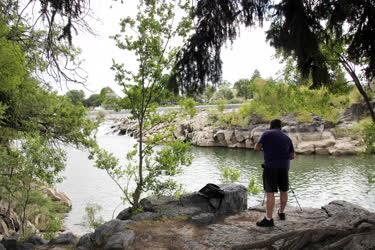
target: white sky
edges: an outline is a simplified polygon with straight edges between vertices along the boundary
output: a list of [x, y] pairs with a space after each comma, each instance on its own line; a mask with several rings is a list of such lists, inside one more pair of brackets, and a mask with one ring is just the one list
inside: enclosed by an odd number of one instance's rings
[[[73, 44], [82, 49], [81, 59], [84, 61], [82, 65], [83, 69], [87, 71], [88, 75], [87, 84], [87, 90], [79, 86], [70, 84], [68, 89], [82, 89], [86, 92], [86, 96], [99, 92], [101, 88], [108, 86], [115, 90], [116, 93], [121, 94], [121, 88], [114, 82], [114, 72], [110, 69], [113, 58], [124, 62], [129, 66], [135, 65], [134, 59], [124, 53], [124, 51], [117, 49], [114, 41], [108, 37], [119, 32], [119, 24], [120, 18], [135, 14], [137, 1], [125, 1], [125, 4], [116, 3], [112, 1], [96, 0], [98, 1], [91, 1], [92, 16], [98, 20], [91, 18], [88, 22], [97, 35], [93, 35], [86, 32], [80, 32], [77, 36], [73, 37]], [[258, 69], [263, 77], [277, 77], [277, 72], [281, 69], [281, 65], [277, 59], [274, 59], [274, 50], [266, 43], [264, 30], [260, 29], [242, 29], [240, 36], [232, 45], [229, 43], [222, 49], [223, 71], [223, 79], [233, 83], [237, 80], [243, 78], [249, 78], [255, 69]], [[65, 88], [62, 92], [66, 92]]]

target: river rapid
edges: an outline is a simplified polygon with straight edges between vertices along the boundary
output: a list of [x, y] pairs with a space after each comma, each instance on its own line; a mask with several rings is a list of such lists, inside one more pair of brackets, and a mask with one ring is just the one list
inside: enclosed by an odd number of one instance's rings
[[[375, 156], [336, 156], [300, 155], [292, 162], [290, 173], [290, 185], [302, 207], [313, 207], [318, 208], [330, 201], [340, 199], [355, 203], [371, 211], [375, 211], [375, 184], [370, 181], [375, 179]], [[65, 180], [56, 187], [60, 190], [66, 192], [72, 201], [72, 209], [65, 219], [65, 228], [79, 235], [89, 231], [83, 224], [86, 205], [94, 203], [102, 207], [100, 213], [105, 221], [109, 220], [114, 217], [127, 206], [122, 203], [120, 190], [104, 171], [94, 167], [93, 162], [88, 159], [88, 151], [67, 147], [67, 164], [63, 175]], [[241, 170], [241, 177], [240, 184], [247, 186], [251, 177], [255, 176], [260, 185], [262, 171], [260, 165], [262, 161], [262, 155], [251, 150], [242, 149], [193, 147], [194, 158], [191, 166], [186, 167], [184, 173], [175, 178], [182, 184], [187, 192], [198, 190], [207, 183], [220, 183], [220, 166], [227, 166], [234, 167]], [[136, 142], [133, 138], [126, 136], [119, 136], [110, 133], [111, 122], [106, 122], [99, 129], [97, 135], [99, 144], [119, 158], [123, 163], [126, 154]], [[263, 201], [263, 193], [256, 195], [249, 195], [248, 206], [257, 205]], [[290, 193], [290, 205], [297, 206], [294, 195]]]

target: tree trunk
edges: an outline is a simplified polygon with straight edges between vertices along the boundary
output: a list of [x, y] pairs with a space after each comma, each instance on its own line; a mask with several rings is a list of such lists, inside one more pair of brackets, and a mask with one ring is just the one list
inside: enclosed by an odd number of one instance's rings
[[364, 99], [366, 104], [368, 108], [373, 122], [375, 123], [375, 114], [372, 106], [371, 101], [369, 97], [361, 84], [361, 83], [355, 72], [345, 58], [341, 57], [341, 62], [343, 66], [347, 72], [352, 78], [358, 90]]
[[29, 201], [30, 195], [31, 186], [31, 182], [30, 181], [26, 191], [26, 199], [22, 207], [22, 211], [21, 228], [22, 234], [26, 233], [25, 232], [26, 215], [26, 212]]

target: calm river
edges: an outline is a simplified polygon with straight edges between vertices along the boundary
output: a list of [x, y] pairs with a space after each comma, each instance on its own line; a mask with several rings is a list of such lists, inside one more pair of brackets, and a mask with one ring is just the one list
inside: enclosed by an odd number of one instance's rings
[[[304, 156], [300, 155], [293, 161], [290, 174], [291, 184], [302, 207], [319, 207], [335, 199], [342, 199], [352, 202], [372, 211], [375, 211], [375, 185], [368, 181], [375, 176], [375, 156], [336, 157], [330, 156]], [[101, 214], [105, 220], [109, 220], [126, 206], [122, 204], [120, 191], [104, 171], [93, 167], [93, 162], [88, 159], [88, 152], [72, 148], [67, 148], [67, 165], [64, 174], [65, 180], [58, 185], [58, 189], [67, 193], [72, 201], [73, 207], [65, 222], [67, 230], [83, 235], [87, 230], [82, 224], [87, 204], [96, 203], [102, 207]], [[185, 172], [177, 178], [185, 187], [185, 191], [196, 191], [208, 182], [220, 183], [220, 166], [230, 166], [240, 169], [242, 173], [240, 183], [247, 186], [250, 177], [255, 176], [261, 185], [261, 169], [262, 155], [251, 150], [222, 148], [207, 148], [193, 147], [194, 159], [192, 165], [185, 168]], [[135, 142], [133, 138], [108, 134], [110, 122], [101, 126], [98, 132], [98, 140], [100, 145], [122, 159]], [[259, 204], [263, 199], [263, 193], [253, 196], [249, 196], [249, 206]], [[297, 206], [291, 193], [290, 198], [290, 204]]]

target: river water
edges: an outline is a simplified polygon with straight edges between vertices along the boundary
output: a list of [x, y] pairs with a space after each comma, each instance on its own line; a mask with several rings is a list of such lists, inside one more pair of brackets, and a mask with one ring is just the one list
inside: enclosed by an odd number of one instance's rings
[[[322, 156], [315, 155], [309, 156], [299, 155], [292, 163], [290, 174], [290, 184], [296, 196], [302, 207], [320, 207], [335, 199], [342, 199], [354, 203], [375, 212], [375, 184], [371, 184], [370, 179], [375, 179], [375, 156], [350, 156], [346, 157]], [[100, 213], [104, 220], [109, 220], [117, 215], [126, 206], [122, 204], [121, 193], [118, 188], [103, 170], [93, 168], [93, 162], [88, 159], [87, 151], [68, 147], [67, 152], [67, 164], [64, 174], [65, 180], [57, 186], [59, 190], [66, 192], [71, 199], [73, 206], [71, 212], [66, 216], [65, 223], [67, 230], [81, 235], [89, 230], [82, 224], [86, 206], [92, 202], [102, 207]], [[234, 167], [241, 170], [241, 178], [240, 183], [246, 186], [253, 175], [261, 185], [261, 171], [262, 155], [251, 150], [222, 148], [209, 148], [193, 147], [194, 159], [192, 165], [185, 168], [184, 173], [176, 178], [179, 182], [183, 184], [186, 191], [196, 191], [209, 182], [220, 183], [220, 174], [219, 167], [224, 166]], [[110, 122], [99, 127], [98, 136], [99, 144], [122, 160], [135, 141], [132, 137], [114, 135], [109, 133]], [[263, 193], [249, 196], [248, 202], [249, 206], [261, 203], [263, 199]], [[294, 196], [290, 194], [290, 205], [297, 206]]]

